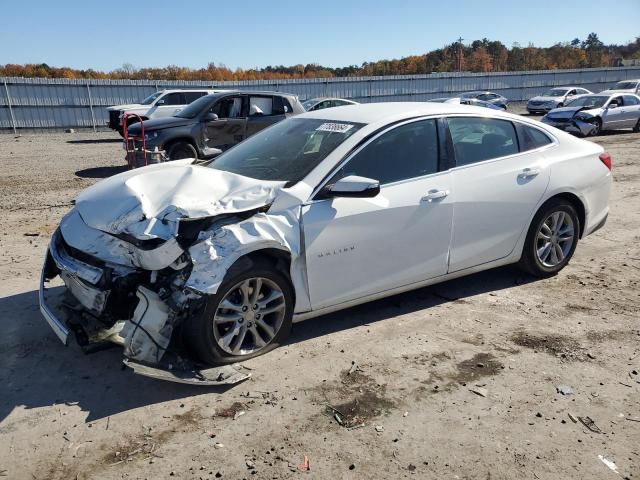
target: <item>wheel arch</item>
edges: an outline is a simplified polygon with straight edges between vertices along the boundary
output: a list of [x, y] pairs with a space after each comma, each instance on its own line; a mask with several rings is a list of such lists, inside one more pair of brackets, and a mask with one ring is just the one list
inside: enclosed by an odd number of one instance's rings
[[580, 227], [579, 238], [582, 238], [585, 229], [586, 217], [586, 211], [585, 206], [583, 202], [578, 196], [573, 193], [569, 192], [562, 192], [554, 195], [550, 197], [536, 210], [536, 214], [548, 204], [552, 200], [562, 199], [566, 201], [572, 205], [575, 209], [580, 223]]
[[179, 135], [164, 142], [163, 145], [164, 150], [168, 153], [173, 146], [178, 143], [187, 143], [195, 149], [197, 155], [201, 157], [202, 153], [196, 144], [193, 138], [187, 135]]

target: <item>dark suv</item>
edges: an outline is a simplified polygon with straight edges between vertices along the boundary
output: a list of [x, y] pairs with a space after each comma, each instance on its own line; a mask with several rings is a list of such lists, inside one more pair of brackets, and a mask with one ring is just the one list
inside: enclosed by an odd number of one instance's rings
[[[147, 151], [164, 151], [170, 161], [185, 158], [210, 158], [231, 147], [264, 128], [287, 118], [305, 112], [296, 95], [278, 92], [258, 92], [226, 91], [205, 96], [195, 101], [173, 116], [145, 121], [143, 125], [134, 124], [127, 128], [129, 136], [140, 137], [143, 126]], [[142, 140], [136, 140], [136, 148], [142, 148]]]

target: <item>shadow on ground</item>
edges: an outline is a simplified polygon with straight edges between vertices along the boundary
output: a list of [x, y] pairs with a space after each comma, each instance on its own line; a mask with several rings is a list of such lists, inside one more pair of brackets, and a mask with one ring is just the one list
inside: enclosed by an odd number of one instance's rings
[[101, 139], [88, 139], [72, 140], [68, 140], [67, 143], [72, 144], [91, 144], [114, 143], [122, 143], [123, 140], [120, 138], [103, 138]]
[[[135, 408], [197, 395], [224, 392], [232, 386], [216, 387], [190, 386], [151, 379], [137, 375], [122, 366], [122, 349], [116, 348], [85, 356], [76, 346], [64, 347], [46, 324], [39, 311], [37, 291], [0, 298], [0, 325], [4, 333], [0, 345], [0, 384], [4, 387], [0, 400], [0, 421], [4, 420], [17, 406], [31, 409], [58, 404], [76, 404], [89, 414], [85, 421], [89, 422]], [[511, 268], [501, 268], [398, 295], [296, 324], [288, 343], [292, 345], [306, 340], [384, 320], [408, 313], [426, 309], [446, 302], [457, 301], [486, 292], [510, 288], [534, 280]]]
[[77, 171], [75, 173], [76, 177], [87, 178], [105, 178], [124, 172], [128, 170], [128, 165], [118, 165], [116, 166], [98, 167], [94, 167]]

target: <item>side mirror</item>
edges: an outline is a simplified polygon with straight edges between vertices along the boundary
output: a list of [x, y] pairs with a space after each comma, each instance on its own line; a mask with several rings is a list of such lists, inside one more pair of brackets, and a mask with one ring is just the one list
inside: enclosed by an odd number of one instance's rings
[[377, 196], [380, 191], [380, 185], [378, 180], [376, 180], [359, 176], [351, 175], [342, 178], [332, 185], [328, 186], [325, 190], [325, 197], [346, 197], [369, 198]]
[[214, 113], [210, 112], [208, 112], [205, 117], [205, 121], [209, 122], [216, 121], [219, 119], [218, 115]]

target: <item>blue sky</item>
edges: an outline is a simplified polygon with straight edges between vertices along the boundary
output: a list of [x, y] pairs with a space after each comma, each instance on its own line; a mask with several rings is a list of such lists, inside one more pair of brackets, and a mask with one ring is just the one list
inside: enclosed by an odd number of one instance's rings
[[0, 63], [47, 63], [54, 66], [111, 70], [127, 62], [137, 67], [176, 65], [200, 68], [210, 62], [245, 68], [279, 64], [316, 63], [334, 67], [422, 53], [449, 43], [461, 35], [466, 42], [485, 37], [511, 45], [515, 42], [544, 46], [578, 37], [583, 39], [594, 30], [605, 43], [624, 43], [640, 35], [640, 0], [614, 0], [615, 10], [606, 9], [607, 2], [600, 0], [484, 0], [480, 1], [466, 0], [433, 1], [427, 0], [318, 0], [207, 1], [174, 1], [65, 0], [61, 1], [5, 0], [0, 11]]

